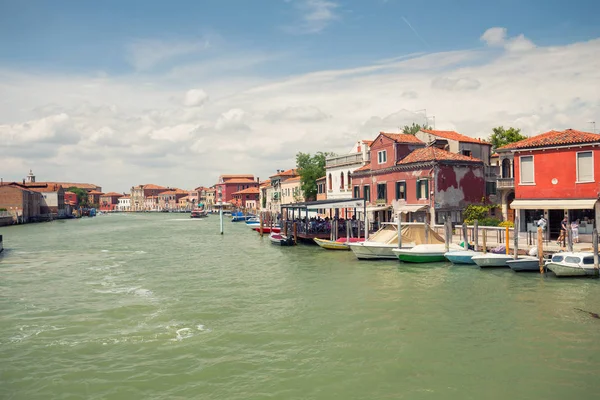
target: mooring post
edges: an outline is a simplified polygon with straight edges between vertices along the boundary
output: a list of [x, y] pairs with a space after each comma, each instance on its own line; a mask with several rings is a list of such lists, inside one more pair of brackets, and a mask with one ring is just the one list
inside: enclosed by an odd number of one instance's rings
[[429, 214], [427, 214], [424, 221], [424, 225], [425, 243], [428, 244], [429, 244]]
[[474, 223], [474, 251], [477, 252], [479, 251], [479, 233], [478, 220], [475, 220]]
[[397, 218], [397, 226], [398, 244], [398, 245], [399, 250], [402, 246], [402, 231], [401, 218], [402, 214], [403, 213], [399, 212]]
[[469, 250], [468, 235], [467, 227], [467, 223], [465, 222], [463, 222], [462, 229], [463, 242], [463, 246], [465, 250]]
[[567, 246], [569, 252], [572, 252], [573, 250], [573, 242], [572, 231], [570, 227], [570, 223], [568, 221], [567, 226], [567, 230], [566, 234]]
[[506, 255], [509, 255], [510, 253], [509, 249], [510, 235], [509, 227], [507, 225], [505, 228], [505, 233]]
[[220, 210], [220, 234], [223, 235], [224, 231], [223, 211], [223, 207], [221, 205]]
[[263, 235], [264, 217], [264, 212], [261, 212], [259, 215], [259, 231], [261, 238]]
[[544, 262], [543, 241], [543, 231], [541, 227], [538, 227], [537, 232], [537, 246], [539, 263], [540, 273], [543, 274], [544, 272]]
[[514, 259], [517, 260], [518, 258], [518, 246], [519, 236], [518, 232], [519, 228], [519, 217], [515, 217], [513, 230], [514, 252]]
[[367, 212], [365, 212], [364, 219], [364, 237], [365, 241], [367, 240], [369, 236], [368, 217]]
[[448, 219], [446, 219], [444, 224], [444, 228], [445, 232], [444, 231], [445, 247], [445, 252], [449, 252], [449, 248], [451, 239], [451, 221]]
[[297, 224], [298, 223], [294, 222], [293, 229], [294, 240], [294, 244], [297, 244]]
[[483, 249], [482, 249], [484, 254], [488, 253], [487, 252], [487, 245], [486, 241], [487, 237], [487, 231], [484, 226], [482, 233], [482, 245]]
[[346, 220], [346, 243], [350, 243], [350, 238], [351, 226], [351, 222], [350, 220]]
[[592, 233], [593, 254], [594, 256], [594, 275], [597, 279], [599, 276], [599, 253], [598, 255], [599, 247], [599, 238], [598, 231], [595, 227]]

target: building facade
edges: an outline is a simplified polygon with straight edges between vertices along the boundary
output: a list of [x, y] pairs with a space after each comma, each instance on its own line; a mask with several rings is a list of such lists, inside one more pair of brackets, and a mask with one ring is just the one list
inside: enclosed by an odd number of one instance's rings
[[123, 197], [123, 194], [118, 193], [114, 192], [110, 192], [100, 196], [99, 201], [99, 209], [102, 211], [114, 211], [117, 207], [119, 198]]
[[62, 218], [66, 217], [66, 210], [64, 198], [64, 190], [61, 185], [37, 182], [35, 183], [30, 183], [25, 185], [27, 189], [41, 194], [42, 198], [40, 209], [40, 213], [50, 215], [55, 214], [58, 218]]
[[299, 176], [296, 169], [291, 169], [287, 170], [277, 170], [277, 174], [270, 177], [271, 186], [272, 190], [271, 189], [270, 207], [269, 211], [279, 213], [281, 212], [281, 205], [286, 204], [282, 202], [282, 183], [289, 179]]
[[[169, 188], [153, 184], [147, 184], [145, 185], [141, 185], [135, 186], [130, 189], [131, 197], [131, 211], [142, 211], [154, 209], [156, 208], [156, 199], [152, 200], [148, 202], [146, 200], [147, 197], [154, 197], [163, 192], [169, 190]], [[151, 204], [152, 208], [147, 208], [147, 204]]]
[[258, 177], [255, 182], [253, 175], [247, 174], [239, 174], [237, 175], [221, 175], [218, 180], [218, 182], [215, 186], [216, 192], [216, 197], [215, 201], [218, 203], [230, 203], [233, 199], [233, 194], [242, 190], [253, 187], [259, 187]]
[[502, 180], [510, 179], [514, 190], [514, 200], [509, 202], [509, 206], [520, 218], [520, 231], [535, 231], [537, 220], [543, 215], [548, 221], [547, 237], [554, 240], [560, 233], [561, 220], [566, 217], [571, 221], [580, 220], [580, 235], [589, 235], [599, 224], [600, 212], [598, 200], [600, 192], [600, 162], [596, 161], [600, 155], [600, 135], [569, 129], [562, 131], [550, 131], [497, 149], [502, 165]]
[[129, 195], [124, 195], [118, 199], [117, 210], [123, 212], [127, 212], [131, 210], [131, 196]]
[[41, 193], [29, 190], [24, 186], [14, 183], [0, 185], [0, 208], [6, 209], [8, 213], [12, 216], [15, 222], [25, 223], [30, 222], [41, 215], [42, 196]]
[[260, 189], [257, 187], [251, 187], [234, 193], [233, 195], [232, 204], [243, 209], [255, 211], [259, 203], [260, 193]]
[[281, 182], [281, 204], [290, 204], [295, 203], [304, 202], [305, 200], [303, 193], [301, 189], [301, 176], [296, 176], [285, 180]]

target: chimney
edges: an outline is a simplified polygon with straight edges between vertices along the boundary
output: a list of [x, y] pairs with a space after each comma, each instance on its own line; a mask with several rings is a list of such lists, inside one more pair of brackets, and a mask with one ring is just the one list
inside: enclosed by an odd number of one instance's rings
[[256, 182], [259, 183], [260, 183], [260, 180], [258, 176], [256, 178]]

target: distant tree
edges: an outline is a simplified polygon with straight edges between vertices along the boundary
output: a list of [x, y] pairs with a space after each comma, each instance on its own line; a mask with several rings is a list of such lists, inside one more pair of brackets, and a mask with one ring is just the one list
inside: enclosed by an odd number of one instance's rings
[[412, 124], [411, 126], [405, 125], [402, 131], [405, 134], [415, 135], [418, 131], [422, 129], [426, 129], [431, 130], [431, 126], [422, 125], [413, 123]]
[[88, 192], [83, 189], [75, 187], [71, 187], [66, 190], [69, 192], [75, 193], [77, 196], [77, 201], [79, 205], [83, 206], [87, 205], [88, 199]]
[[325, 175], [325, 171], [326, 157], [335, 155], [334, 153], [326, 152], [318, 152], [314, 155], [307, 153], [298, 152], [296, 156], [296, 166], [301, 179], [301, 189], [304, 195], [305, 201], [314, 200], [318, 190], [316, 182], [317, 179]]
[[493, 134], [490, 136], [489, 141], [492, 145], [494, 149], [498, 148], [505, 145], [527, 139], [527, 137], [521, 134], [521, 130], [519, 129], [510, 127], [506, 129], [501, 126], [499, 127], [493, 128]]

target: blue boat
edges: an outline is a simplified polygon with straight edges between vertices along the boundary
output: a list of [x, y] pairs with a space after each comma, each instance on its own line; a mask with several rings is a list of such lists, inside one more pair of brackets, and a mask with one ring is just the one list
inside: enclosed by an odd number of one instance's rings
[[245, 215], [240, 211], [236, 212], [232, 212], [231, 214], [232, 218], [232, 222], [237, 222], [246, 221], [251, 218], [255, 217], [255, 215], [249, 214]]
[[472, 259], [473, 256], [483, 253], [476, 252], [472, 250], [464, 250], [462, 251], [456, 251], [448, 252], [444, 254], [445, 258], [454, 264], [476, 264]]

